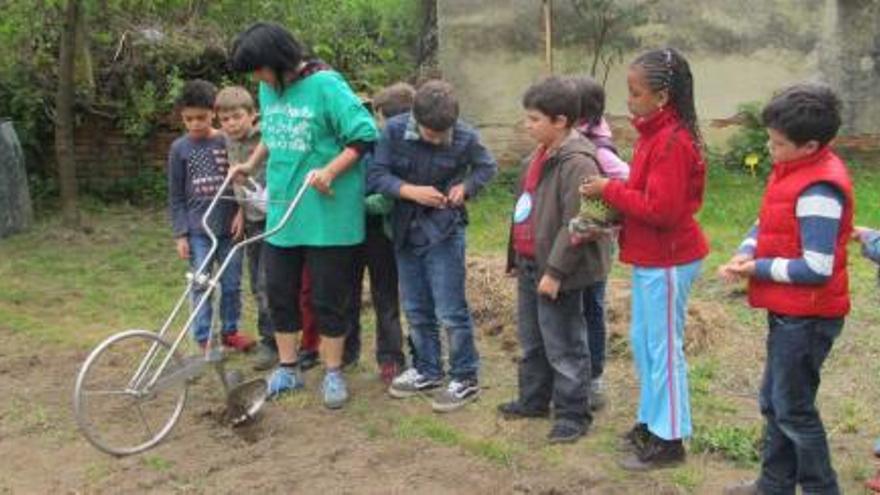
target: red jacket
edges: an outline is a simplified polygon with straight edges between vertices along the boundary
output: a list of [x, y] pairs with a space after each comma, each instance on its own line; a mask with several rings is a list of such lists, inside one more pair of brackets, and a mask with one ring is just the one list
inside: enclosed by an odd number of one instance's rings
[[666, 108], [648, 117], [632, 122], [641, 135], [635, 144], [630, 177], [626, 182], [613, 180], [606, 187], [603, 194], [604, 200], [623, 214], [623, 224], [620, 236], [621, 262], [646, 267], [664, 267], [685, 264], [704, 258], [708, 253], [708, 244], [694, 216], [702, 206], [706, 168], [700, 152], [687, 128], [681, 123], [674, 110]]
[[755, 258], [783, 257], [791, 259], [803, 256], [799, 226], [796, 216], [796, 207], [798, 199], [804, 190], [819, 182], [831, 183], [845, 195], [845, 202], [834, 255], [834, 264], [830, 279], [822, 285], [796, 285], [752, 278], [749, 285], [749, 301], [750, 305], [788, 316], [838, 318], [846, 315], [850, 308], [847, 267], [847, 245], [853, 229], [853, 196], [852, 185], [846, 166], [829, 148], [825, 147], [816, 153], [796, 161], [776, 163], [770, 176], [761, 208]]

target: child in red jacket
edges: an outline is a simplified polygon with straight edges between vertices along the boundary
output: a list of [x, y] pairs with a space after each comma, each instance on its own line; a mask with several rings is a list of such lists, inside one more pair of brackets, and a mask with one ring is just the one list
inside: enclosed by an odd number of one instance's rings
[[620, 237], [621, 261], [632, 265], [632, 311], [631, 334], [632, 350], [640, 380], [640, 397], [637, 423], [625, 437], [635, 448], [635, 454], [620, 463], [627, 470], [646, 470], [684, 462], [685, 454], [682, 440], [692, 434], [683, 333], [689, 291], [700, 270], [701, 260], [708, 254], [708, 245], [694, 216], [702, 205], [706, 169], [701, 153], [701, 140], [694, 108], [693, 81], [687, 61], [674, 49], [648, 51], [634, 61], [628, 72], [629, 108], [640, 137], [635, 145], [630, 176], [626, 181], [600, 178], [585, 182], [581, 189], [583, 196], [602, 199], [624, 216]]

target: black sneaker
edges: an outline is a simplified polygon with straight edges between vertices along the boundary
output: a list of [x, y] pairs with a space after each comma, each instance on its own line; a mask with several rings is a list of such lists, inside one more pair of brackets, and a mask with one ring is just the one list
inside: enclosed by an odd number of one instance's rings
[[557, 421], [553, 426], [548, 436], [549, 443], [553, 444], [574, 443], [586, 434], [586, 428], [578, 425], [572, 421]]
[[527, 418], [548, 418], [550, 415], [549, 409], [539, 410], [531, 410], [524, 408], [518, 400], [515, 400], [498, 405], [497, 410], [502, 416], [504, 419], [511, 420]]
[[404, 372], [397, 376], [392, 382], [388, 390], [389, 393], [392, 397], [401, 399], [409, 397], [434, 390], [442, 386], [442, 380], [432, 380], [423, 376], [414, 368], [409, 368]]
[[640, 451], [647, 445], [652, 435], [649, 431], [646, 423], [636, 423], [631, 430], [627, 431], [622, 437], [622, 450], [631, 450]]
[[677, 466], [684, 463], [686, 459], [686, 454], [682, 440], [664, 440], [652, 434], [650, 439], [643, 449], [633, 454], [619, 463], [621, 468], [630, 471], [646, 471]]
[[453, 379], [448, 385], [446, 389], [437, 394], [432, 402], [432, 408], [434, 412], [450, 412], [459, 409], [479, 396], [480, 389], [477, 381], [473, 379], [463, 380], [457, 380]]

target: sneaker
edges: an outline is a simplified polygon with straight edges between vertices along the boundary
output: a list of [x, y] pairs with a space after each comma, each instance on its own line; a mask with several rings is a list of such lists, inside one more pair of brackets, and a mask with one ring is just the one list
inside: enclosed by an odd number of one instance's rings
[[640, 451], [646, 446], [652, 436], [645, 423], [637, 423], [621, 437], [623, 450], [631, 450]]
[[572, 421], [556, 421], [548, 435], [548, 439], [549, 443], [553, 444], [574, 443], [586, 434], [586, 429]]
[[590, 380], [590, 409], [594, 412], [603, 409], [607, 403], [606, 390], [604, 381], [601, 377]]
[[497, 411], [501, 414], [504, 419], [511, 420], [527, 418], [548, 418], [550, 414], [549, 409], [537, 410], [531, 410], [524, 408], [518, 400], [502, 403], [497, 407]]
[[289, 367], [279, 366], [272, 373], [267, 380], [268, 384], [267, 393], [269, 399], [275, 399], [285, 394], [299, 390], [304, 387], [304, 383], [298, 372]]
[[380, 373], [379, 373], [381, 381], [387, 386], [390, 386], [395, 378], [400, 374], [400, 365], [395, 362], [385, 362], [380, 365]]
[[268, 370], [275, 366], [278, 362], [278, 354], [276, 349], [265, 343], [262, 342], [257, 345], [257, 348], [253, 362], [253, 370], [263, 371]]
[[445, 389], [435, 396], [432, 402], [432, 408], [434, 412], [450, 412], [459, 409], [479, 396], [480, 390], [478, 383], [475, 379], [463, 380], [458, 380], [452, 379]]
[[300, 350], [297, 355], [297, 360], [296, 362], [301, 370], [305, 371], [310, 369], [316, 366], [319, 362], [319, 355], [318, 351], [314, 350]]
[[393, 379], [388, 391], [391, 396], [395, 398], [407, 398], [412, 396], [439, 388], [442, 384], [442, 380], [432, 380], [422, 376], [415, 368], [410, 368]]
[[650, 439], [643, 449], [638, 451], [619, 463], [620, 467], [628, 471], [646, 471], [676, 466], [685, 463], [686, 455], [682, 440], [664, 440], [652, 434]]
[[761, 491], [756, 480], [745, 482], [737, 484], [726, 486], [723, 492], [724, 495], [760, 495]]
[[237, 331], [232, 332], [222, 335], [222, 344], [226, 347], [242, 352], [246, 352], [257, 343], [252, 338], [248, 337]]
[[322, 387], [324, 404], [329, 409], [340, 409], [347, 401], [349, 397], [346, 384], [341, 372], [337, 371], [331, 371], [326, 373], [324, 378]]

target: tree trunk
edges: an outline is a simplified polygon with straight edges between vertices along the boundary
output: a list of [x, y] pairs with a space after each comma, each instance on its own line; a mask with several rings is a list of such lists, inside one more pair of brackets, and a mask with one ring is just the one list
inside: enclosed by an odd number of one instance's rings
[[55, 145], [63, 222], [66, 227], [78, 229], [80, 220], [77, 202], [76, 166], [74, 152], [74, 118], [73, 111], [75, 80], [76, 36], [80, 13], [79, 0], [68, 0], [66, 5], [63, 29], [60, 40], [58, 86], [56, 97]]
[[438, 37], [439, 25], [437, 5], [437, 0], [421, 0], [422, 25], [418, 42], [416, 57], [420, 73], [432, 77], [437, 77], [434, 73], [438, 71], [438, 57], [439, 41]]

